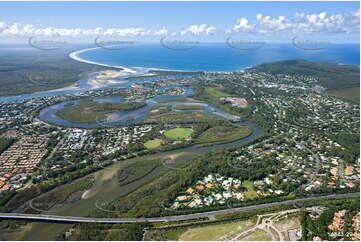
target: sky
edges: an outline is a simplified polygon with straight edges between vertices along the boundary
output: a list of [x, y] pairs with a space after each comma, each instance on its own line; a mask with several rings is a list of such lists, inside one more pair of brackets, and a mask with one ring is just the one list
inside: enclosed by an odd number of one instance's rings
[[221, 42], [230, 36], [234, 39], [253, 41], [280, 42], [288, 42], [295, 37], [299, 39], [310, 39], [314, 41], [328, 41], [338, 43], [360, 43], [360, 2], [354, 2], [0, 2], [0, 42], [5, 43], [25, 42], [30, 37], [45, 38], [62, 38], [77, 42], [88, 42], [98, 37], [110, 40], [125, 40], [158, 41], [161, 37], [170, 40], [195, 40], [213, 42]]

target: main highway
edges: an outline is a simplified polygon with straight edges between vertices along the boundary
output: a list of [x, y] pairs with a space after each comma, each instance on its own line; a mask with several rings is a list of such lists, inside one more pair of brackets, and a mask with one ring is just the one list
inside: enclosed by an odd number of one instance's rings
[[184, 215], [170, 216], [147, 218], [99, 218], [81, 217], [63, 216], [40, 214], [33, 214], [11, 213], [0, 213], [0, 219], [17, 219], [38, 221], [47, 222], [62, 222], [91, 223], [127, 223], [150, 222], [156, 222], [177, 221], [200, 218], [205, 217], [214, 218], [214, 216], [219, 215], [227, 214], [235, 212], [240, 212], [269, 207], [273, 206], [286, 205], [295, 204], [293, 203], [306, 201], [345, 198], [359, 197], [361, 193], [349, 193], [345, 194], [335, 194], [324, 196], [303, 198], [291, 200], [269, 203], [262, 204], [249, 206], [245, 207], [240, 207], [221, 210], [199, 213], [190, 214]]

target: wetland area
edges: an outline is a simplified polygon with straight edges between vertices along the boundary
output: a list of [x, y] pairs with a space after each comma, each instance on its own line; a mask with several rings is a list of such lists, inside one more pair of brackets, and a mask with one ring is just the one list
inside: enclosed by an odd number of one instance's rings
[[[204, 116], [233, 122], [236, 127], [248, 127], [249, 133], [243, 135], [241, 139], [230, 139], [220, 144], [204, 142], [211, 137], [205, 136], [201, 142], [196, 142], [186, 147], [164, 152], [146, 155], [125, 160], [118, 161], [91, 174], [94, 178], [93, 185], [85, 191], [76, 193], [78, 197], [67, 199], [63, 204], [52, 206], [48, 211], [40, 213], [68, 216], [88, 216], [92, 210], [99, 210], [108, 211], [102, 207], [118, 198], [131, 192], [171, 170], [181, 169], [199, 155], [206, 153], [212, 150], [230, 147], [247, 142], [262, 134], [261, 130], [251, 123], [247, 121], [240, 122], [236, 117], [211, 104], [189, 98], [195, 92], [190, 88], [184, 88], [185, 93], [181, 95], [161, 95], [140, 100], [139, 105], [125, 111], [119, 111], [121, 105], [128, 104], [122, 97], [110, 96], [85, 99], [67, 100], [43, 108], [39, 113], [39, 118], [44, 122], [64, 127], [81, 128], [92, 128], [133, 125], [146, 121], [160, 108], [168, 108], [170, 112], [177, 114], [197, 113]], [[56, 235], [71, 226], [67, 224], [30, 222], [21, 232], [3, 234], [3, 238], [11, 240], [25, 240], [29, 239], [36, 240], [52, 240]], [[160, 160], [159, 165], [153, 167], [144, 175], [120, 186], [118, 172], [121, 170], [134, 164], [146, 160]], [[78, 120], [70, 115], [78, 108], [88, 109], [87, 104], [94, 108], [90, 114], [86, 113], [79, 122], [73, 122]], [[134, 82], [122, 81], [122, 85], [132, 89]], [[110, 106], [114, 107], [105, 111], [105, 106]], [[135, 82], [140, 83], [145, 80], [140, 79]], [[68, 121], [65, 117], [72, 117]], [[63, 111], [70, 110], [68, 113]]]

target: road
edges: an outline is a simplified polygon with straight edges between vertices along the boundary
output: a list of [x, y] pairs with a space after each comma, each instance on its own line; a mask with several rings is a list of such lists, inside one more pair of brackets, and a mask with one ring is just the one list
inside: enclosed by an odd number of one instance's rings
[[304, 198], [285, 201], [243, 207], [227, 209], [222, 210], [199, 213], [183, 215], [171, 216], [160, 217], [146, 218], [95, 218], [81, 217], [63, 216], [40, 214], [32, 214], [10, 213], [0, 213], [0, 219], [16, 219], [31, 220], [47, 222], [51, 221], [58, 222], [101, 223], [126, 223], [149, 222], [156, 222], [179, 221], [204, 217], [213, 217], [217, 215], [222, 215], [231, 213], [235, 212], [239, 212], [268, 207], [274, 206], [294, 204], [292, 203], [297, 202], [316, 200], [320, 200], [336, 198], [344, 198], [359, 197], [361, 193], [349, 193], [347, 194], [334, 194], [325, 196]]
[[310, 184], [314, 179], [317, 171], [318, 171], [320, 163], [320, 161], [317, 155], [310, 149], [304, 145], [303, 145], [299, 143], [298, 144], [309, 152], [310, 152], [314, 160], [316, 160], [316, 164], [313, 172], [311, 176], [311, 177], [310, 181], [311, 180]]

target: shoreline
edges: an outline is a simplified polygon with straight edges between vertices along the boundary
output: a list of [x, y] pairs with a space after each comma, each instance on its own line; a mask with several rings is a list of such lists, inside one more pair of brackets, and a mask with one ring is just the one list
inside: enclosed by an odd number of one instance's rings
[[[93, 48], [88, 48], [75, 51], [71, 52], [69, 55], [70, 58], [76, 61], [85, 63], [90, 64], [102, 66], [111, 68], [115, 68], [128, 72], [135, 75], [136, 74], [145, 75], [150, 73], [150, 71], [167, 71], [172, 72], [170, 71], [179, 72], [199, 72], [197, 71], [177, 70], [164, 69], [158, 68], [136, 67], [130, 67], [111, 65], [93, 61], [90, 61], [79, 57], [78, 54], [92, 50], [99, 49], [101, 48], [99, 47], [95, 47]], [[143, 72], [139, 71], [139, 69], [143, 69], [144, 71]]]
[[[78, 50], [70, 53], [69, 56], [72, 59], [76, 61], [85, 63], [90, 64], [98, 65], [107, 67], [112, 68], [117, 68], [131, 74], [136, 74], [140, 72], [126, 67], [120, 66], [114, 66], [97, 62], [86, 60], [79, 57], [78, 54], [88, 51], [98, 49], [101, 47], [93, 47], [95, 48], [90, 48]], [[147, 71], [148, 73], [148, 70]]]
[[[244, 71], [244, 70], [252, 67], [253, 66], [249, 66], [237, 71], [218, 71], [206, 70], [208, 71], [200, 70], [184, 70], [170, 69], [166, 69], [150, 67], [151, 68], [143, 67], [130, 67], [111, 65], [93, 61], [90, 61], [79, 57], [78, 54], [89, 51], [97, 49], [100, 49], [100, 47], [95, 47], [91, 48], [88, 48], [74, 51], [69, 54], [69, 57], [74, 60], [80, 62], [107, 67], [112, 68], [117, 68], [133, 74], [146, 74], [150, 73], [150, 71], [181, 72], [196, 72], [221, 73], [240, 72]], [[146, 71], [141, 72], [136, 69], [142, 69]]]

